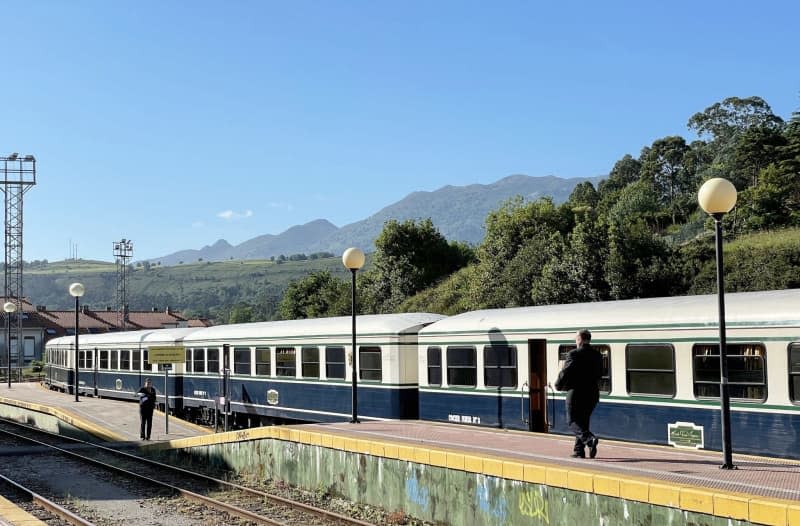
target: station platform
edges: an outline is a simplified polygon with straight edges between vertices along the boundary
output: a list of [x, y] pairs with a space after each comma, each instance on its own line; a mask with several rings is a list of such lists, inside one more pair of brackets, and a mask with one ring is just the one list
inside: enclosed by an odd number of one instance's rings
[[[48, 414], [106, 441], [140, 441], [140, 423], [138, 405], [130, 402], [85, 396], [80, 396], [78, 403], [73, 395], [51, 390], [36, 383], [12, 383], [12, 388], [8, 388], [7, 384], [0, 385], [0, 404], [10, 405]], [[151, 441], [165, 441], [212, 434], [212, 430], [192, 424], [175, 417], [169, 417], [168, 422], [163, 412], [155, 411], [153, 418]]]

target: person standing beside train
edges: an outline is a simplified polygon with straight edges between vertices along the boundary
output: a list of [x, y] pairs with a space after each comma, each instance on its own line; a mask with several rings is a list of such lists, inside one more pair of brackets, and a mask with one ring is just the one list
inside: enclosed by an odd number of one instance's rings
[[575, 340], [577, 348], [569, 352], [563, 367], [558, 376], [555, 385], [556, 389], [567, 392], [566, 403], [570, 430], [576, 435], [572, 456], [576, 458], [585, 458], [585, 448], [589, 447], [589, 458], [596, 458], [599, 440], [590, 430], [590, 420], [593, 411], [599, 401], [599, 391], [598, 382], [602, 377], [603, 363], [601, 354], [590, 345], [591, 335], [589, 330], [583, 329], [576, 333]]
[[152, 385], [151, 381], [148, 377], [144, 382], [144, 386], [136, 393], [139, 397], [140, 419], [140, 438], [143, 440], [150, 440], [152, 425], [152, 419], [156, 401], [156, 390]]

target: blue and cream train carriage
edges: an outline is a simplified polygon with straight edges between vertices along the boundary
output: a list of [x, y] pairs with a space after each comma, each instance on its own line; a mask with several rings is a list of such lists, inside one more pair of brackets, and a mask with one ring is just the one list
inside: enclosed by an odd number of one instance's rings
[[[123, 399], [138, 400], [136, 393], [143, 384], [144, 378], [149, 377], [158, 385], [162, 403], [164, 384], [156, 377], [164, 368], [149, 362], [149, 347], [180, 346], [184, 336], [200, 329], [196, 328], [171, 328], [147, 330], [79, 335], [78, 369], [79, 373], [78, 390], [80, 394]], [[53, 388], [73, 393], [75, 368], [75, 336], [66, 336], [48, 340], [45, 351], [45, 382]], [[170, 408], [180, 408], [182, 395], [180, 375], [169, 378]]]
[[[717, 295], [708, 295], [476, 311], [449, 317], [430, 314], [359, 316], [357, 324], [358, 368], [358, 414], [361, 419], [406, 418], [567, 434], [563, 394], [551, 388], [578, 329], [589, 328], [593, 334], [592, 344], [605, 356], [600, 402], [592, 417], [592, 429], [601, 437], [660, 444], [671, 443], [721, 449], [719, 386], [720, 373]], [[82, 393], [131, 399], [145, 376], [157, 376], [161, 367], [148, 362], [147, 350], [154, 346], [178, 346], [185, 350], [185, 362], [173, 365], [169, 378], [170, 407], [183, 416], [206, 421], [219, 414], [221, 398], [226, 394], [236, 427], [284, 421], [343, 421], [351, 418], [351, 317], [239, 324], [193, 329], [170, 329], [80, 336], [79, 387]], [[727, 345], [733, 452], [800, 458], [800, 290], [726, 294]], [[69, 390], [72, 383], [74, 336], [51, 340], [47, 345], [47, 382], [55, 388]], [[163, 382], [155, 381], [163, 402]]]
[[[567, 433], [563, 395], [551, 388], [567, 354], [573, 348], [576, 329], [587, 328], [593, 333], [592, 343], [604, 356], [604, 375], [600, 383], [601, 400], [592, 417], [592, 430], [602, 437], [662, 444], [684, 440], [688, 434], [697, 446], [721, 450], [719, 386], [720, 372], [717, 295], [710, 295], [476, 311], [450, 317], [422, 329], [419, 336], [420, 419]], [[800, 290], [726, 294], [727, 356], [731, 402], [731, 424], [733, 451], [800, 458]]]
[[[176, 329], [79, 335], [79, 392], [93, 394], [94, 376], [98, 378], [98, 394], [105, 397], [132, 398], [146, 376], [152, 377], [163, 404], [163, 384], [157, 377], [164, 368], [148, 362], [148, 348], [155, 346], [183, 347], [186, 361], [172, 365], [169, 375], [170, 408], [194, 420], [211, 421], [226, 401], [235, 425], [244, 426], [283, 421], [339, 421], [351, 415], [352, 387], [352, 321], [349, 317], [234, 324], [195, 329]], [[441, 319], [440, 314], [411, 314], [358, 316], [358, 416], [362, 419], [417, 418], [417, 334], [420, 328]], [[75, 337], [61, 337], [48, 342], [46, 380], [53, 388], [71, 390]]]

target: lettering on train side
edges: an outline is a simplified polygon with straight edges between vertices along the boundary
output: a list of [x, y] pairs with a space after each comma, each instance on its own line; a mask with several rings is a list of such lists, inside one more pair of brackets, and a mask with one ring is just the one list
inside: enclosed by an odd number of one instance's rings
[[448, 414], [448, 421], [456, 423], [479, 424], [482, 422], [479, 416], [470, 415]]
[[194, 390], [193, 392], [193, 396], [197, 397], [208, 398], [208, 392], [204, 390]]

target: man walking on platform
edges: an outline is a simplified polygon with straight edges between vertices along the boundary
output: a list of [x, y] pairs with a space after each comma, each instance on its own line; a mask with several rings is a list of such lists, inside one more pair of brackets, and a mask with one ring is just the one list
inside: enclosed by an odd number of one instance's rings
[[575, 339], [577, 348], [569, 352], [565, 363], [556, 380], [555, 387], [561, 391], [567, 391], [566, 402], [570, 429], [576, 436], [572, 457], [585, 458], [585, 447], [589, 446], [589, 455], [591, 459], [596, 457], [599, 440], [590, 430], [590, 420], [592, 412], [599, 401], [599, 394], [598, 381], [602, 378], [603, 366], [601, 354], [590, 345], [591, 335], [589, 330], [584, 329], [577, 332]]
[[156, 389], [152, 387], [151, 380], [147, 377], [143, 387], [136, 393], [139, 397], [140, 407], [140, 438], [143, 440], [150, 440], [152, 424], [152, 417], [156, 402]]

